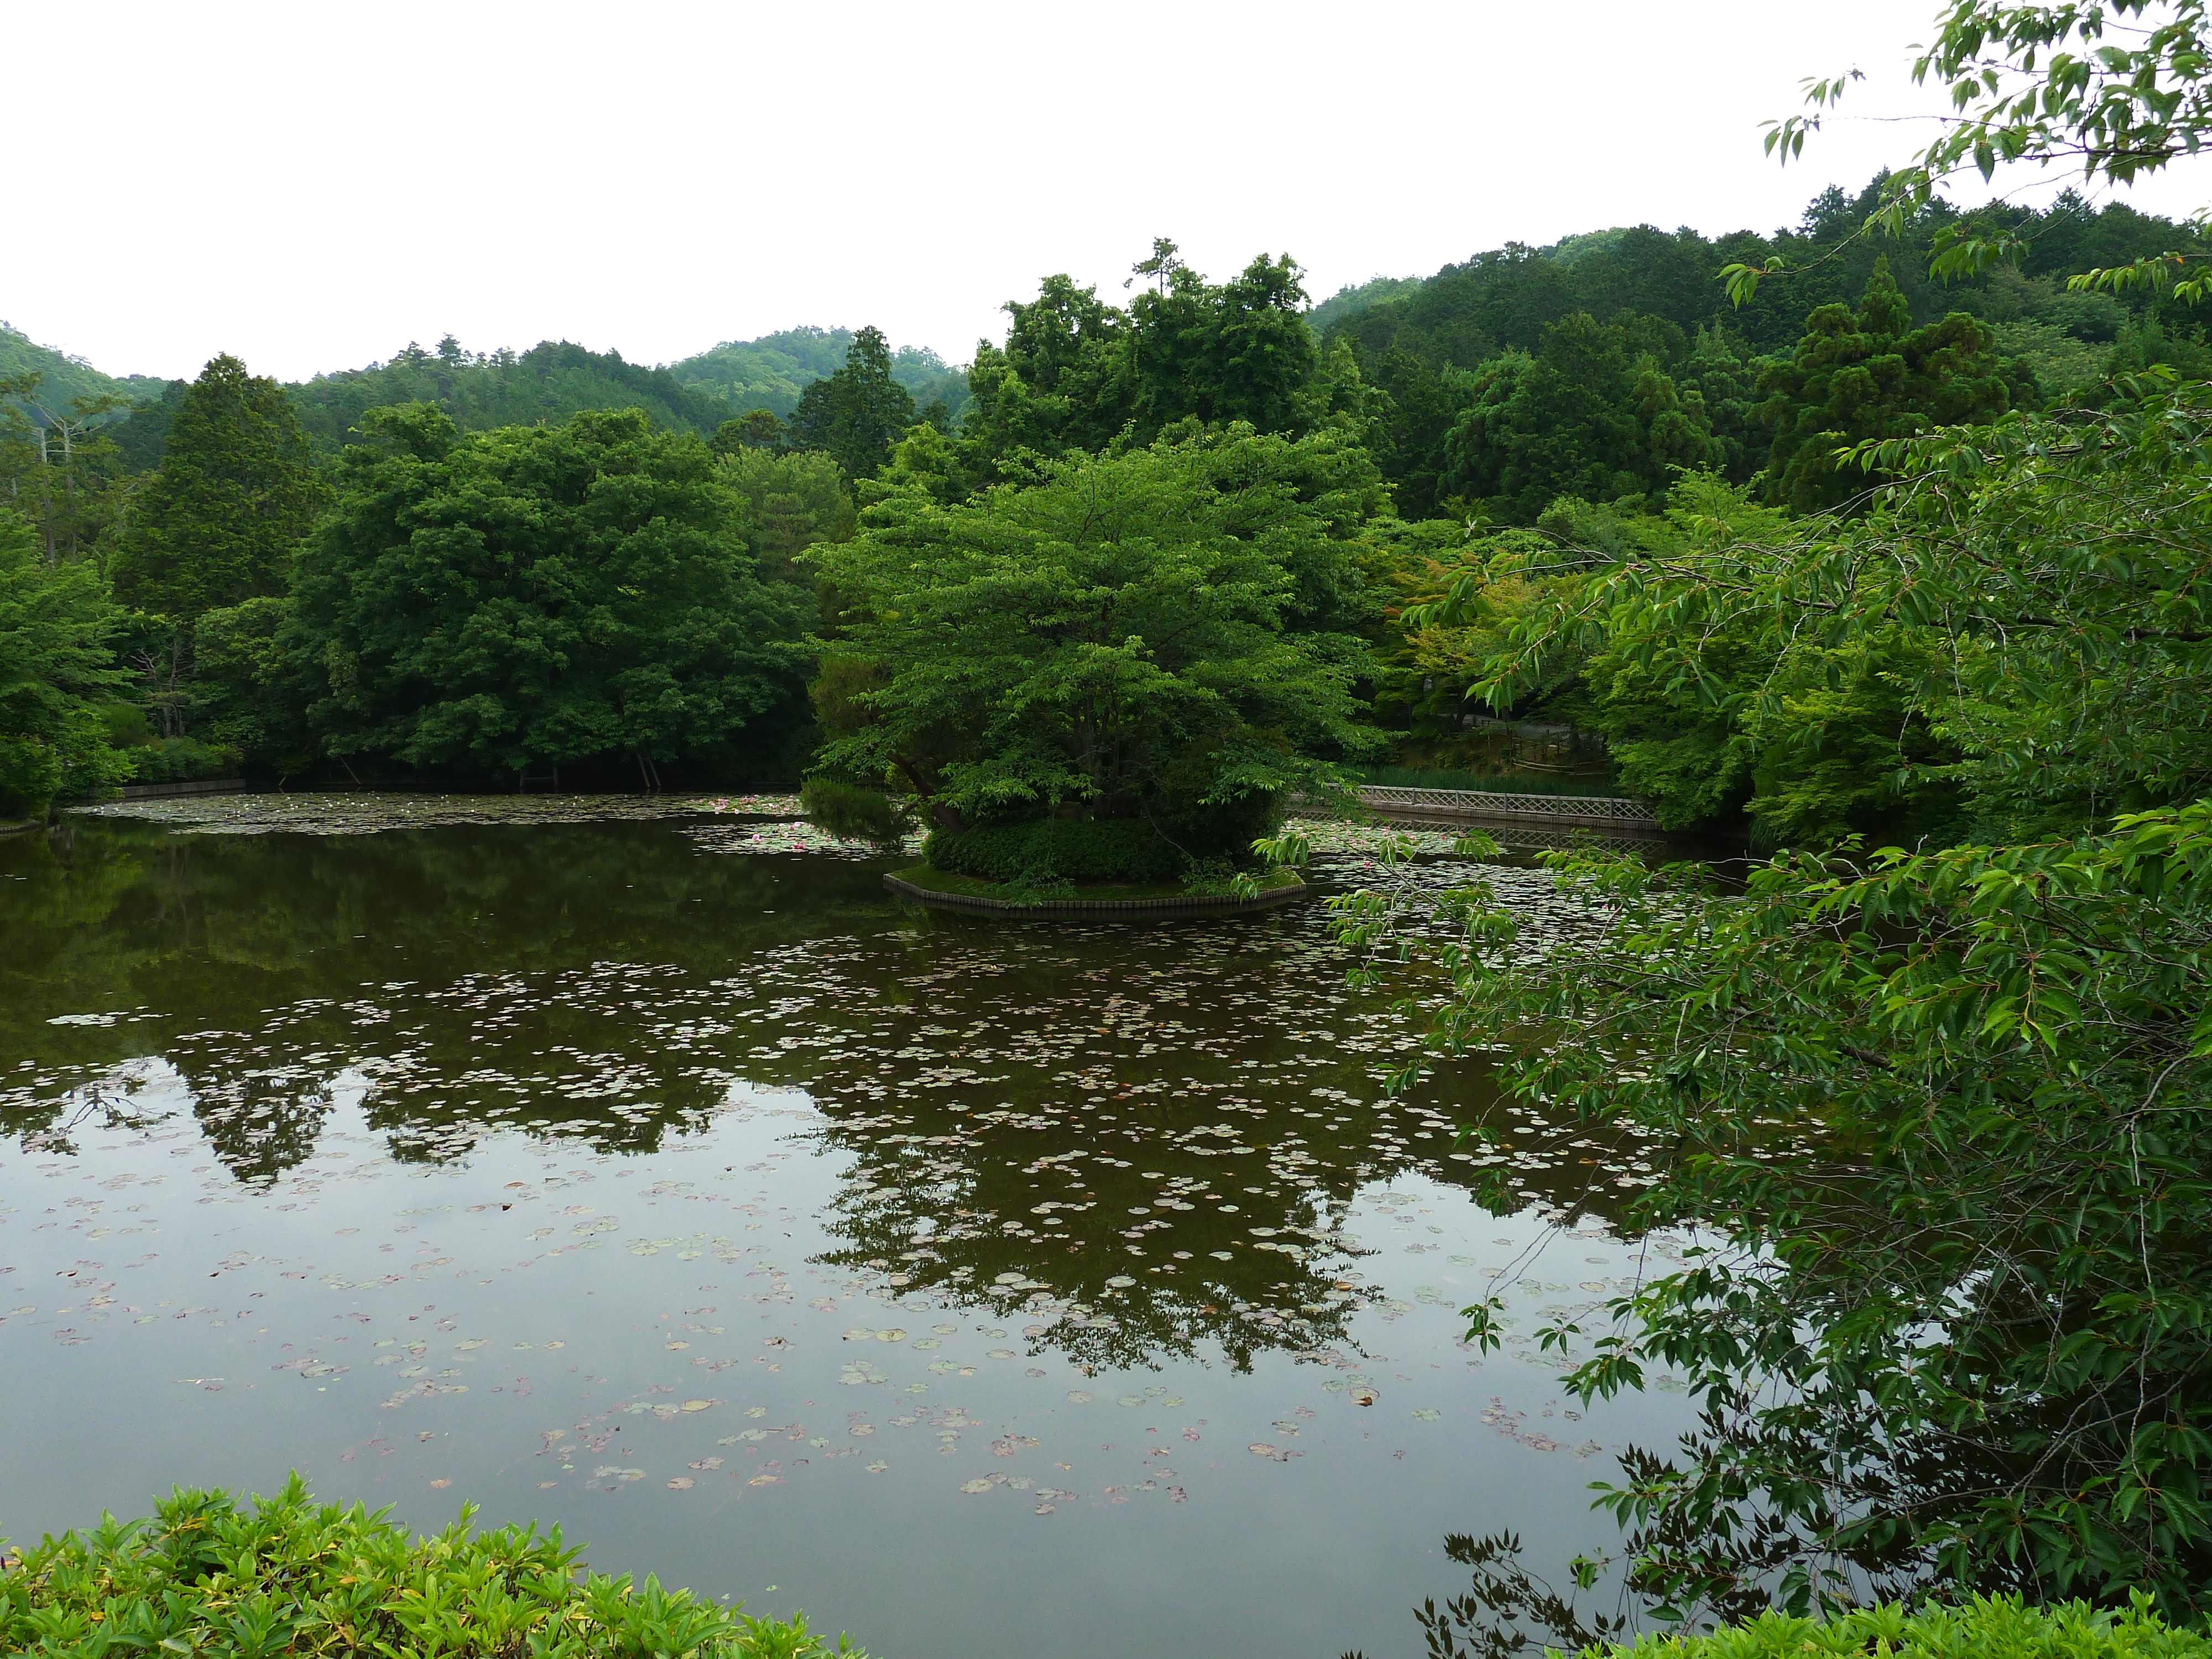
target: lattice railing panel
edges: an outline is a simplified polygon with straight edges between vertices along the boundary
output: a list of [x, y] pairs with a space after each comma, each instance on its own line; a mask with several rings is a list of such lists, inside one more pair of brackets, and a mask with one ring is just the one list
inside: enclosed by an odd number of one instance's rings
[[1650, 808], [1645, 803], [1628, 798], [1511, 793], [1370, 786], [1359, 790], [1363, 802], [1372, 808], [1474, 816], [1540, 816], [1554, 819], [1587, 820], [1595, 823], [1656, 824]]

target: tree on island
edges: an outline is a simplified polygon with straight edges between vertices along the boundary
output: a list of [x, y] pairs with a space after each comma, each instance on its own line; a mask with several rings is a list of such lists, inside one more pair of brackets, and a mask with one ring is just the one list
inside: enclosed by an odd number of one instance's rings
[[1376, 472], [1365, 453], [1331, 432], [1294, 441], [1238, 427], [1180, 431], [1146, 448], [1042, 463], [1028, 486], [1000, 485], [946, 506], [920, 481], [888, 490], [864, 511], [857, 536], [806, 556], [834, 598], [816, 706], [828, 734], [824, 768], [911, 792], [945, 830], [1054, 816], [1144, 823], [1201, 860], [1241, 854], [1285, 794], [1323, 771], [1311, 756], [1358, 748], [1354, 682], [1366, 659], [1352, 629], [1364, 599], [1351, 538], [1382, 503]]

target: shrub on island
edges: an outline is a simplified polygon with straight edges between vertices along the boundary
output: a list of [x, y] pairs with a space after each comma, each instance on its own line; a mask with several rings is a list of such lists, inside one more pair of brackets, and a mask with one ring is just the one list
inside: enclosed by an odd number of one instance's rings
[[807, 817], [834, 835], [849, 840], [871, 840], [883, 844], [899, 841], [910, 825], [908, 813], [882, 789], [872, 789], [823, 775], [806, 779], [799, 791], [801, 804]]
[[939, 827], [930, 834], [923, 850], [925, 862], [934, 870], [1001, 882], [1020, 882], [1049, 878], [1080, 884], [1166, 882], [1224, 876], [1232, 870], [1258, 868], [1250, 842], [1273, 828], [1272, 803], [1261, 800], [1249, 812], [1213, 813], [1200, 823], [1163, 823], [1151, 817], [1107, 819], [1051, 817], [953, 830]]

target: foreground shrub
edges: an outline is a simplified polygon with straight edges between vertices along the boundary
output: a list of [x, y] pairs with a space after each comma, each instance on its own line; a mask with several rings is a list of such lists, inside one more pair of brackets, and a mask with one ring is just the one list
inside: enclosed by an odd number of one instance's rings
[[[471, 1534], [468, 1511], [445, 1532], [421, 1539], [361, 1507], [317, 1505], [295, 1474], [281, 1493], [243, 1510], [227, 1492], [179, 1490], [156, 1504], [152, 1520], [104, 1521], [88, 1534], [48, 1538], [0, 1572], [0, 1650], [33, 1655], [219, 1654], [241, 1659], [325, 1653], [563, 1659], [805, 1659], [830, 1651], [804, 1624], [750, 1619], [657, 1583], [583, 1573], [556, 1528], [540, 1537], [534, 1526]], [[835, 1652], [853, 1653], [841, 1637]]]
[[898, 840], [907, 830], [907, 818], [884, 791], [852, 785], [834, 779], [817, 777], [806, 780], [799, 789], [801, 804], [808, 817], [834, 835], [848, 839], [888, 842]]
[[2212, 1638], [2167, 1625], [2140, 1602], [2126, 1612], [2095, 1608], [2079, 1601], [2030, 1607], [2016, 1597], [1978, 1598], [1958, 1607], [1930, 1606], [1911, 1614], [1893, 1604], [1857, 1609], [1826, 1622], [1771, 1613], [1710, 1634], [1690, 1637], [1652, 1635], [1629, 1645], [1593, 1644], [1580, 1659], [1826, 1659], [1826, 1656], [1891, 1654], [1897, 1659], [2204, 1659], [2212, 1654]]

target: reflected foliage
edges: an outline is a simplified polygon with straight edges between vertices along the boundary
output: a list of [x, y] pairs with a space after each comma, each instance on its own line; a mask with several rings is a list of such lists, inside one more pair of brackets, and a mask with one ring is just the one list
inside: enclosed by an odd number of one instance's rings
[[[0, 888], [12, 949], [0, 963], [0, 1046], [31, 1066], [0, 1084], [0, 1127], [32, 1144], [64, 1149], [83, 1133], [188, 1109], [216, 1158], [240, 1180], [264, 1186], [307, 1162], [336, 1101], [354, 1098], [397, 1158], [433, 1165], [465, 1156], [485, 1136], [521, 1128], [607, 1152], [649, 1152], [709, 1125], [736, 1084], [804, 1090], [822, 1112], [817, 1142], [851, 1161], [828, 1219], [841, 1244], [827, 1256], [1017, 1324], [1049, 1314], [1047, 1344], [1096, 1369], [1159, 1363], [1215, 1342], [1240, 1369], [1268, 1351], [1323, 1357], [1372, 1297], [1343, 1225], [1360, 1188], [1413, 1169], [1476, 1171], [1449, 1160], [1443, 1113], [1379, 1099], [1376, 1077], [1411, 1039], [1385, 988], [1351, 997], [1320, 919], [1290, 913], [1229, 925], [994, 927], [902, 909], [881, 892], [878, 872], [899, 859], [710, 856], [679, 822], [453, 826], [358, 835], [173, 836], [124, 818], [73, 818], [54, 836], [0, 845]], [[1526, 1133], [1519, 1190], [1570, 1216], [1618, 1213], [1626, 1196], [1576, 1150]], [[1455, 1073], [1462, 1110], [1491, 1110], [1480, 1064]]]

